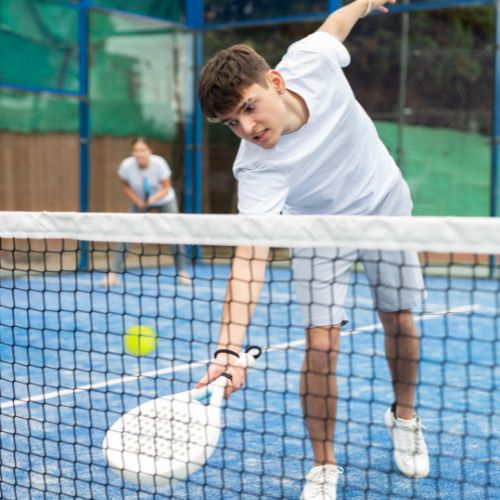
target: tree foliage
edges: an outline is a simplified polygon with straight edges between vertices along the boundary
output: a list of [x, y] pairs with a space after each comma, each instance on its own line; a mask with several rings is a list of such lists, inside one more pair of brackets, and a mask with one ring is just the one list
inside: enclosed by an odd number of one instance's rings
[[[412, 12], [410, 18], [407, 89], [408, 105], [413, 114], [411, 119], [422, 125], [448, 126], [465, 129], [475, 127], [484, 132], [489, 132], [493, 92], [495, 14], [493, 6], [480, 7]], [[392, 119], [396, 118], [400, 85], [401, 54], [402, 40], [402, 14], [388, 15], [375, 15], [361, 21], [357, 24], [345, 43], [351, 54], [352, 64], [345, 71], [358, 98], [371, 114], [378, 117]], [[236, 43], [247, 43], [263, 54], [272, 66], [277, 64], [290, 44], [316, 30], [320, 23], [297, 23], [293, 23], [211, 31], [206, 34], [205, 47], [207, 58], [218, 50]]]

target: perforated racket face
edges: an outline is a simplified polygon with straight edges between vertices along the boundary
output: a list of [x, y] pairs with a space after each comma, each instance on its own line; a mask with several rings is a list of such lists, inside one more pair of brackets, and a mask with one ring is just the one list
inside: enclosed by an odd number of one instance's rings
[[181, 461], [188, 461], [188, 444], [206, 445], [207, 414], [202, 404], [177, 403], [172, 401], [157, 410], [153, 407], [149, 408], [146, 412], [131, 416], [125, 420], [122, 442], [124, 450], [134, 453], [161, 458], [169, 458], [174, 457]]
[[220, 432], [220, 409], [203, 405], [196, 400], [182, 401], [171, 399], [159, 399], [139, 407], [133, 412], [126, 414], [111, 427], [107, 434], [105, 445], [105, 454], [109, 465], [123, 472], [130, 479], [160, 484], [163, 479], [175, 478], [182, 479], [204, 464], [212, 453]]

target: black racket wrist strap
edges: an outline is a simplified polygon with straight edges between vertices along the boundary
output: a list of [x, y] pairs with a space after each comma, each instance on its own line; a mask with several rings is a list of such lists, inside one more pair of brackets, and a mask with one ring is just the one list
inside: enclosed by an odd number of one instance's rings
[[228, 349], [219, 349], [215, 351], [214, 355], [214, 359], [217, 358], [218, 355], [223, 353], [235, 356], [239, 358], [240, 356], [238, 352]]

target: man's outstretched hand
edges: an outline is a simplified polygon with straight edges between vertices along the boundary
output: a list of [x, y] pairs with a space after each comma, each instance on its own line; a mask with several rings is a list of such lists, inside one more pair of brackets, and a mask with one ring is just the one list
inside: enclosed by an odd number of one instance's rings
[[245, 384], [246, 378], [247, 367], [239, 365], [239, 358], [233, 355], [223, 353], [219, 353], [216, 358], [211, 361], [210, 365], [205, 374], [199, 381], [196, 386], [198, 388], [207, 385], [225, 373], [231, 375], [231, 380], [229, 380], [225, 390], [225, 399], [228, 399], [231, 394], [241, 388]]

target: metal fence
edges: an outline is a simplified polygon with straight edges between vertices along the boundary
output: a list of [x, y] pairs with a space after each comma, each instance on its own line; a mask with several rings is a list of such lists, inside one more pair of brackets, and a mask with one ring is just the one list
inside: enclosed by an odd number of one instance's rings
[[[331, 0], [277, 0], [157, 2], [153, 0], [88, 0], [77, 2], [58, 0], [5, 0], [0, 3], [0, 47], [2, 60], [10, 62], [0, 67], [0, 140], [3, 146], [0, 174], [0, 209], [91, 209], [122, 210], [121, 198], [108, 190], [120, 192], [118, 182], [113, 186], [117, 158], [126, 153], [124, 146], [132, 135], [140, 134], [165, 143], [164, 150], [173, 166], [177, 191], [184, 189], [184, 211], [228, 212], [235, 211], [235, 194], [231, 166], [238, 143], [227, 129], [205, 123], [195, 105], [195, 80], [200, 65], [217, 50], [233, 43], [251, 43], [275, 66], [291, 43], [313, 31], [336, 3]], [[495, 93], [500, 94], [500, 76], [495, 76], [498, 29], [495, 6], [491, 0], [471, 0], [460, 6], [455, 2], [408, 2], [392, 6], [390, 16], [373, 15], [359, 22], [346, 42], [353, 62], [345, 71], [358, 99], [375, 121], [381, 136], [400, 165], [411, 186], [417, 214], [454, 215], [494, 215], [498, 143], [493, 137], [498, 134]], [[51, 183], [36, 183], [40, 191], [32, 200], [22, 200], [22, 185], [13, 183], [13, 169], [27, 158], [44, 158], [70, 178], [71, 191], [79, 189], [81, 202], [75, 206], [74, 197], [62, 197], [60, 203]], [[43, 178], [44, 162], [29, 161], [34, 178]], [[94, 189], [103, 178], [110, 179], [108, 189]], [[27, 140], [32, 134], [38, 134], [38, 141]], [[54, 150], [65, 151], [62, 155], [48, 154]]]

